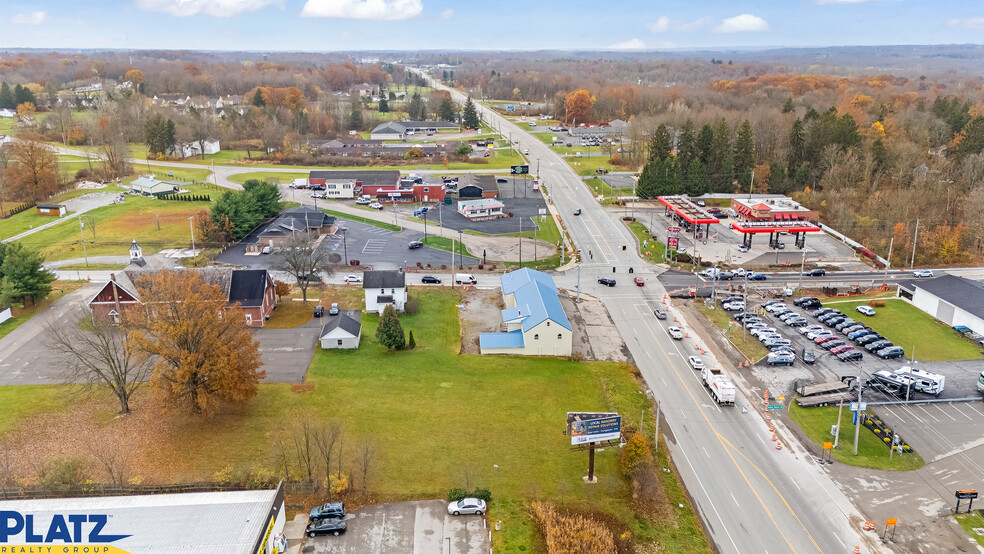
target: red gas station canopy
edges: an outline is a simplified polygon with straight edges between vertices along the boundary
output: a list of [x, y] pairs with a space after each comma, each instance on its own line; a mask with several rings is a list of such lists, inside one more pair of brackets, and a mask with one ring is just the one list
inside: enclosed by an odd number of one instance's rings
[[703, 209], [692, 202], [685, 196], [661, 196], [657, 199], [680, 217], [691, 224], [709, 224], [718, 223], [719, 220]]
[[[775, 233], [781, 231], [796, 233], [803, 232], [822, 232], [820, 227], [808, 221], [802, 220], [779, 220], [772, 221], [736, 222], [732, 224], [733, 229], [744, 234], [767, 233]], [[780, 215], [790, 215], [788, 214], [777, 214]]]

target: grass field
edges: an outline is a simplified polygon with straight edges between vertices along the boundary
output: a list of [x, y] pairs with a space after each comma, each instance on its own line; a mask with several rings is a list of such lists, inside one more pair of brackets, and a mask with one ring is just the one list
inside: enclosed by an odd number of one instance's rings
[[631, 196], [633, 193], [633, 188], [629, 187], [621, 187], [613, 188], [602, 179], [598, 177], [592, 177], [584, 181], [595, 196], [602, 195], [607, 198], [608, 197]]
[[[110, 205], [92, 210], [85, 215], [96, 217], [95, 239], [92, 234], [93, 226], [87, 223], [85, 229], [86, 255], [125, 255], [132, 240], [137, 240], [143, 248], [145, 254], [152, 254], [164, 249], [190, 246], [190, 231], [188, 219], [199, 211], [208, 208], [210, 202], [183, 202], [156, 200], [152, 198], [128, 196], [124, 203]], [[27, 236], [20, 241], [34, 248], [39, 248], [47, 260], [81, 258], [83, 254], [78, 225], [71, 222], [65, 222]]]
[[480, 261], [482, 257], [472, 255], [462, 243], [456, 240], [445, 237], [431, 235], [422, 239], [422, 242], [429, 247], [448, 252], [452, 252], [452, 246], [455, 254], [461, 254], [465, 256], [477, 257]]
[[91, 263], [87, 265], [84, 263], [79, 263], [77, 264], [70, 264], [58, 267], [57, 270], [64, 270], [68, 271], [73, 270], [84, 271], [88, 270], [92, 271], [97, 270], [124, 270], [129, 264], [96, 263]]
[[747, 360], [756, 361], [766, 356], [769, 351], [756, 338], [743, 332], [743, 328], [739, 324], [729, 325], [730, 313], [718, 307], [711, 309], [705, 306], [702, 300], [694, 300], [694, 304], [698, 311], [702, 314], [719, 329], [724, 331], [725, 335], [738, 350]]
[[863, 301], [824, 301], [823, 304], [839, 309], [859, 321], [870, 326], [873, 330], [904, 349], [906, 358], [922, 361], [940, 361], [982, 359], [981, 348], [962, 337], [951, 328], [941, 323], [916, 307], [900, 299], [887, 299], [885, 307], [876, 307], [876, 316], [867, 317], [857, 313], [854, 309], [859, 305], [867, 303]]
[[[249, 180], [254, 179], [264, 181], [269, 180], [280, 183], [289, 182], [295, 179], [304, 178], [308, 178], [308, 173], [289, 173], [268, 171], [264, 172], [251, 172], [235, 174], [229, 176], [229, 180], [238, 184], [242, 184]], [[305, 191], [302, 189], [302, 193]]]
[[608, 157], [604, 156], [598, 156], [577, 158], [566, 156], [563, 159], [569, 164], [582, 176], [596, 176], [598, 168], [604, 168], [609, 170], [613, 169]]
[[646, 260], [652, 263], [656, 263], [662, 260], [665, 255], [665, 246], [657, 240], [655, 240], [644, 224], [637, 221], [626, 222], [629, 229], [638, 240], [638, 246], [641, 256]]
[[958, 523], [967, 533], [971, 538], [977, 542], [980, 547], [984, 547], [984, 535], [980, 535], [973, 530], [976, 528], [984, 528], [984, 519], [979, 510], [972, 513], [966, 514], [957, 514], [953, 516]]
[[561, 235], [559, 230], [553, 217], [548, 215], [541, 218], [537, 216], [534, 222], [538, 225], [538, 229], [534, 234], [534, 231], [526, 231], [506, 234], [501, 236], [508, 236], [517, 237], [521, 236], [527, 238], [536, 238], [550, 243], [556, 245], [560, 243]]
[[392, 231], [398, 232], [402, 230], [402, 227], [396, 225], [378, 221], [376, 220], [348, 214], [348, 213], [336, 211], [328, 209], [322, 209], [321, 211], [329, 215], [342, 219], [359, 222], [365, 224]]
[[[56, 281], [52, 283], [52, 290], [48, 297], [39, 301], [37, 305], [33, 305], [29, 303], [26, 305], [18, 303], [13, 305], [11, 309], [13, 317], [0, 324], [0, 338], [4, 337], [18, 327], [45, 309], [57, 300], [65, 295], [78, 289], [84, 284], [80, 281]], [[0, 428], [2, 428], [2, 423], [0, 423]]]
[[151, 164], [140, 163], [132, 165], [135, 173], [132, 177], [123, 180], [127, 183], [142, 175], [151, 175], [158, 179], [165, 180], [201, 182], [205, 181], [211, 173], [210, 169], [190, 168], [182, 168], [166, 166], [159, 166]]
[[265, 328], [280, 329], [288, 329], [295, 328], [308, 322], [313, 318], [313, 310], [318, 305], [318, 301], [310, 299], [306, 302], [283, 299], [276, 307], [271, 314], [270, 319], [264, 323]]
[[[895, 453], [890, 463], [888, 446], [872, 432], [865, 428], [860, 429], [857, 456], [853, 455], [854, 427], [851, 423], [852, 413], [846, 409], [841, 416], [841, 426], [839, 431], [838, 448], [831, 450], [834, 459], [847, 465], [885, 470], [911, 471], [922, 467], [926, 464], [917, 452], [902, 454]], [[838, 406], [803, 408], [790, 399], [788, 408], [790, 417], [817, 446], [834, 439], [829, 431], [837, 422]]]

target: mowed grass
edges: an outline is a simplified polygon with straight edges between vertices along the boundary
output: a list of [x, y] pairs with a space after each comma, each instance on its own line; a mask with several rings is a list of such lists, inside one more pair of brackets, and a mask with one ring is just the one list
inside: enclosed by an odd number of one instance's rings
[[[84, 230], [86, 254], [90, 256], [125, 254], [131, 241], [136, 240], [142, 245], [145, 256], [167, 248], [190, 247], [190, 230], [188, 218], [209, 207], [210, 202], [184, 202], [157, 200], [152, 198], [128, 196], [125, 202], [95, 209], [86, 213], [96, 218], [94, 239], [91, 224], [87, 224]], [[47, 260], [58, 260], [84, 257], [77, 221], [67, 221], [24, 237], [20, 242], [40, 250]]]
[[298, 327], [309, 321], [313, 318], [313, 312], [315, 308], [319, 303], [316, 299], [309, 299], [309, 302], [296, 301], [292, 299], [282, 299], [272, 312], [269, 320], [264, 323], [265, 328], [280, 329], [289, 329]]
[[[267, 181], [279, 183], [285, 183], [290, 182], [296, 179], [308, 177], [308, 173], [292, 173], [280, 172], [265, 171], [261, 172], [250, 172], [234, 174], [229, 176], [229, 180], [238, 184], [242, 184], [249, 180], [254, 180]], [[299, 193], [304, 194], [306, 190], [302, 189]], [[305, 193], [310, 195], [310, 192]]]
[[961, 337], [956, 331], [903, 300], [890, 298], [885, 300], [886, 306], [875, 308], [876, 315], [871, 317], [863, 316], [854, 310], [866, 301], [824, 301], [823, 304], [839, 309], [859, 321], [869, 326], [894, 344], [903, 348], [906, 357], [920, 361], [940, 361], [982, 359], [981, 347]]
[[30, 304], [16, 303], [11, 306], [11, 313], [13, 317], [0, 324], [0, 338], [4, 337], [21, 325], [26, 322], [49, 306], [54, 302], [65, 295], [78, 289], [84, 284], [80, 281], [56, 281], [52, 283], [52, 291], [46, 298], [39, 300], [37, 304]]
[[[430, 235], [420, 240], [422, 241], [426, 246], [448, 252], [452, 252], [452, 247], [455, 254], [461, 254], [465, 256], [476, 257], [470, 253], [465, 245], [457, 240], [454, 240], [446, 237]], [[480, 256], [477, 257], [480, 261]]]
[[958, 514], [953, 516], [958, 523], [967, 533], [971, 538], [977, 542], [980, 547], [984, 547], [984, 536], [977, 533], [974, 528], [984, 528], [984, 518], [979, 510], [970, 513]]
[[693, 300], [698, 311], [702, 314], [718, 328], [723, 331], [725, 335], [744, 357], [750, 361], [757, 361], [765, 357], [769, 352], [756, 337], [743, 332], [743, 327], [736, 322], [730, 326], [731, 317], [730, 313], [717, 306], [713, 309], [706, 307], [701, 299]]
[[8, 433], [23, 420], [35, 414], [67, 411], [79, 398], [72, 394], [71, 386], [29, 385], [27, 386], [16, 386], [0, 387], [0, 403], [4, 408], [0, 413], [0, 438]]
[[607, 198], [608, 197], [631, 196], [633, 193], [633, 188], [629, 187], [612, 188], [611, 186], [602, 179], [598, 177], [592, 177], [584, 181], [595, 196], [601, 195]]
[[[841, 415], [841, 426], [839, 431], [838, 448], [831, 450], [832, 457], [838, 461], [847, 465], [883, 470], [911, 471], [923, 467], [926, 463], [916, 451], [903, 454], [894, 453], [889, 461], [890, 452], [888, 446], [878, 437], [868, 429], [861, 427], [859, 435], [857, 457], [853, 453], [855, 427], [852, 423], [852, 414], [849, 409], [844, 409]], [[837, 424], [838, 406], [803, 408], [793, 400], [789, 400], [788, 407], [790, 417], [819, 448], [825, 442], [833, 442], [833, 436], [829, 433], [832, 426]]]

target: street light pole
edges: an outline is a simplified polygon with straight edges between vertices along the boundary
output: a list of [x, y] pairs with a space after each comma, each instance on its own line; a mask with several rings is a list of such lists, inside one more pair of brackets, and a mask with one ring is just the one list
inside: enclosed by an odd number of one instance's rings
[[863, 388], [861, 381], [861, 369], [860, 364], [857, 364], [858, 374], [857, 380], [858, 384], [858, 395], [856, 415], [856, 425], [854, 442], [853, 455], [857, 456], [858, 448], [859, 433], [862, 415], [861, 411]]
[[189, 224], [191, 230], [192, 252], [193, 256], [196, 249], [195, 244], [194, 230], [193, 223], [194, 216], [188, 218]]
[[347, 228], [343, 227], [341, 229], [343, 236], [343, 248], [345, 259], [345, 265], [347, 266], [349, 262], [348, 263], [347, 250], [347, 242], [346, 238], [347, 238], [346, 234]]
[[804, 250], [803, 255], [803, 257], [801, 263], [801, 268], [797, 290], [801, 290], [802, 286], [802, 280], [803, 274], [805, 267], [806, 253]]
[[[462, 237], [463, 230], [459, 230], [459, 242], [462, 246], [463, 249], [464, 247]], [[463, 252], [459, 252], [459, 263], [462, 267], [463, 265]]]

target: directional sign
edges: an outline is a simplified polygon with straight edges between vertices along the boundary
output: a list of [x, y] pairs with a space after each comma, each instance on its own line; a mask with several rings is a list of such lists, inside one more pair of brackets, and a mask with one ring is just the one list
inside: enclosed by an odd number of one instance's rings
[[829, 450], [833, 448], [833, 443], [831, 442], [824, 442], [823, 445], [823, 449], [825, 450]]
[[783, 405], [779, 404], [775, 405], [769, 404], [768, 406], [767, 404], [767, 409], [772, 410], [779, 410], [783, 409]]
[[511, 168], [511, 174], [517, 175], [524, 174], [529, 174], [529, 165], [512, 165]]
[[511, 105], [508, 105], [506, 108], [506, 109], [508, 112], [512, 112], [515, 111], [515, 107]]

